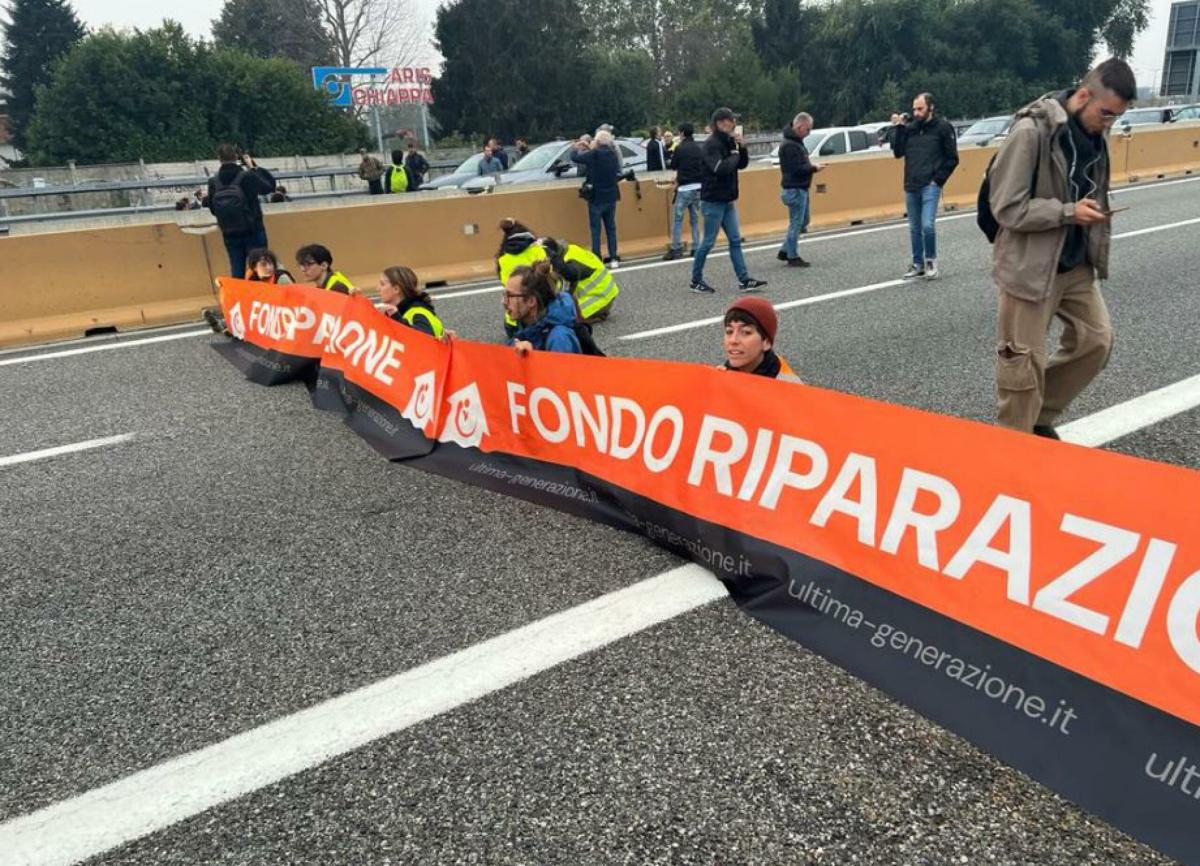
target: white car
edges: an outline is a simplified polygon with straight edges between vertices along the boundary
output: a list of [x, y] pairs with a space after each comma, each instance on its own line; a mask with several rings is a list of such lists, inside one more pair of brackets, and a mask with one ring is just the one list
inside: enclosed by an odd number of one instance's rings
[[[811, 157], [828, 157], [860, 152], [878, 151], [882, 149], [872, 125], [867, 127], [835, 127], [812, 130], [804, 141]], [[767, 157], [762, 157], [757, 161], [779, 165], [779, 145], [777, 145]]]

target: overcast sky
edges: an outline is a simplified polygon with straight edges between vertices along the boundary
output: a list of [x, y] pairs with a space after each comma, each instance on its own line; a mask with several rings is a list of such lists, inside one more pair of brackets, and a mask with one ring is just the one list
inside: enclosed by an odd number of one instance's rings
[[[73, 5], [84, 22], [94, 28], [107, 24], [145, 28], [158, 24], [162, 17], [162, 0], [73, 0]], [[1131, 62], [1142, 86], [1156, 83], [1161, 74], [1167, 26], [1171, 0], [1149, 0], [1152, 18], [1150, 26], [1139, 36]], [[212, 19], [218, 16], [224, 0], [188, 0], [172, 8], [171, 17], [177, 19], [192, 35], [209, 37]], [[440, 0], [412, 0], [430, 25]]]

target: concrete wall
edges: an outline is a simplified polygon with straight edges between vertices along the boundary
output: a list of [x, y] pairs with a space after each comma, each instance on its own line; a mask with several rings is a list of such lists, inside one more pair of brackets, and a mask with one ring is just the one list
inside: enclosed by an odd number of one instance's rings
[[[214, 302], [213, 282], [228, 266], [220, 236], [207, 212], [193, 211], [152, 220], [0, 238], [0, 345], [77, 336], [94, 327], [130, 327], [197, 320], [200, 308]], [[276, 205], [266, 216], [272, 246], [286, 263], [304, 243], [321, 242], [332, 248], [337, 265], [362, 287], [373, 287], [382, 268], [406, 263], [426, 282], [492, 278], [501, 218], [514, 215], [542, 234], [588, 243], [587, 212], [572, 183], [503, 187], [490, 194], [470, 195], [456, 191], [411, 197], [364, 198], [351, 204], [335, 201]], [[902, 216], [902, 163], [883, 153], [834, 159], [815, 179], [812, 198], [814, 228]], [[1114, 183], [1200, 171], [1200, 122], [1112, 137]], [[629, 256], [659, 252], [667, 247], [670, 205], [669, 172], [623, 185], [617, 218], [622, 250]], [[778, 169], [758, 163], [741, 175], [740, 211], [746, 236], [779, 235], [786, 226], [786, 212], [779, 200]], [[961, 153], [961, 166], [947, 185], [945, 207], [972, 207], [992, 148], [968, 148]]]

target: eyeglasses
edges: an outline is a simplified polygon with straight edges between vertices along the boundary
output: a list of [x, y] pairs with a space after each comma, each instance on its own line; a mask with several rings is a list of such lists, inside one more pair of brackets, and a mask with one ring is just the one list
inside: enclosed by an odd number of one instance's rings
[[502, 293], [504, 300], [515, 299], [529, 297], [529, 293], [511, 293], [506, 291]]

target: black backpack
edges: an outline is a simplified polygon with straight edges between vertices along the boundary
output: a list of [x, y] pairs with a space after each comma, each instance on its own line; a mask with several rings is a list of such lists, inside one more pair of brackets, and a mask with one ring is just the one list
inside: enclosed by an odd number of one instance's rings
[[580, 321], [576, 321], [573, 326], [577, 338], [580, 344], [582, 354], [603, 357], [607, 356], [599, 347], [594, 340], [591, 325]]
[[250, 234], [254, 229], [254, 216], [250, 208], [249, 201], [240, 183], [244, 173], [240, 171], [229, 184], [223, 184], [217, 177], [211, 204], [212, 209], [223, 234], [232, 235]]
[[[977, 195], [977, 204], [976, 221], [979, 228], [985, 235], [989, 243], [994, 244], [1000, 228], [990, 207], [990, 173], [998, 153], [992, 156], [985, 171], [985, 175]], [[1040, 137], [1039, 139], [1039, 149], [1034, 168], [1030, 190], [1030, 198], [1036, 197], [1038, 178], [1038, 171], [1040, 164]]]

